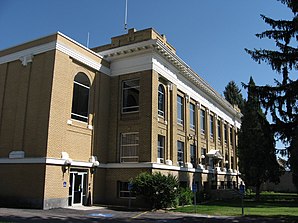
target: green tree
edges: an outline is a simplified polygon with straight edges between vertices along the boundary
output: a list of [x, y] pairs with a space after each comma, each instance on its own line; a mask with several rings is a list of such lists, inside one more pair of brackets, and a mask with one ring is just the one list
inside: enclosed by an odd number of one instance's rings
[[256, 200], [259, 200], [260, 191], [260, 187], [262, 183], [268, 180], [275, 183], [279, 182], [279, 178], [281, 171], [281, 169], [277, 162], [275, 152], [275, 144], [274, 135], [271, 129], [271, 127], [261, 109], [258, 97], [254, 90], [255, 84], [251, 77], [248, 86], [248, 95], [247, 102], [245, 102], [243, 110], [242, 122], [239, 134], [238, 145], [239, 168], [241, 173], [241, 177], [244, 181], [247, 187], [255, 187], [256, 191]]
[[159, 172], [150, 173], [146, 172], [142, 172], [132, 180], [132, 191], [136, 193], [137, 196], [141, 196], [149, 202], [150, 202], [152, 207], [158, 209], [171, 207], [175, 205], [177, 200], [179, 183], [178, 178], [170, 174], [164, 175]]
[[293, 19], [289, 20], [276, 20], [263, 15], [261, 16], [265, 23], [269, 25], [270, 29], [256, 35], [259, 39], [267, 38], [273, 40], [278, 50], [258, 49], [251, 50], [245, 49], [257, 63], [264, 62], [271, 66], [272, 70], [276, 71], [282, 76], [281, 81], [275, 80], [276, 84], [275, 86], [256, 86], [255, 89], [259, 95], [263, 106], [270, 112], [273, 121], [272, 126], [277, 135], [289, 147], [281, 153], [289, 155], [289, 159], [290, 167], [293, 172], [294, 182], [298, 182], [298, 162], [293, 162], [298, 160], [298, 157], [293, 157], [298, 155], [298, 147], [294, 145], [297, 139], [297, 134], [298, 119], [297, 115], [298, 111], [298, 105], [297, 101], [298, 97], [298, 82], [297, 78], [298, 62], [298, 8], [298, 0], [278, 0], [292, 11], [293, 15]]
[[241, 91], [238, 87], [234, 81], [230, 81], [225, 88], [224, 93], [223, 91], [226, 100], [231, 104], [233, 105], [237, 105], [242, 111], [243, 107], [244, 100], [242, 96]]

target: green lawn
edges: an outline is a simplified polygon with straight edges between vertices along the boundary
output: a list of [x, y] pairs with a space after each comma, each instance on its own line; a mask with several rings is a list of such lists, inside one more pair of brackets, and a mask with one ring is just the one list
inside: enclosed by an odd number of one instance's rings
[[[247, 196], [244, 200], [244, 214], [247, 216], [285, 217], [298, 217], [298, 195], [296, 194], [265, 193], [262, 193], [260, 202], [256, 202], [253, 200], [253, 196]], [[198, 204], [195, 209], [194, 205], [190, 206], [180, 207], [173, 211], [180, 212], [196, 213], [211, 215], [239, 216], [242, 214], [241, 201], [239, 198], [238, 200], [224, 201], [214, 201], [203, 204]]]

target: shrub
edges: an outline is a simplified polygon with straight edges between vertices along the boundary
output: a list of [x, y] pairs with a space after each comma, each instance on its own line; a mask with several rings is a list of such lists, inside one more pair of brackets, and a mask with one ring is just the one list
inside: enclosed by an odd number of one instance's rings
[[194, 195], [190, 188], [188, 187], [184, 188], [182, 186], [179, 190], [179, 205], [183, 205], [181, 206], [192, 204], [193, 199]]
[[137, 176], [131, 181], [132, 185], [132, 191], [136, 193], [137, 196], [141, 196], [149, 202], [150, 202], [152, 207], [158, 209], [171, 207], [175, 205], [176, 198], [178, 194], [178, 187], [179, 183], [176, 177], [170, 174], [164, 175], [159, 172], [152, 173], [144, 172]]

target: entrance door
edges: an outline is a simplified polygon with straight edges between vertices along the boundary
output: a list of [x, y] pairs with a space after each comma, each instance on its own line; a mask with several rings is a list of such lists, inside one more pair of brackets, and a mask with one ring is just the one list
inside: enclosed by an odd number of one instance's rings
[[69, 206], [79, 205], [83, 205], [85, 202], [86, 192], [87, 176], [87, 172], [77, 172], [73, 171], [75, 172], [70, 172], [70, 178], [69, 197]]

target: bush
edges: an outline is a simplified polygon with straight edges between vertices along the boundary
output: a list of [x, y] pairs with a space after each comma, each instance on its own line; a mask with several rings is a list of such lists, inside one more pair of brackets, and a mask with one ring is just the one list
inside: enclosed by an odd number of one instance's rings
[[176, 198], [178, 194], [178, 187], [179, 183], [176, 177], [170, 174], [166, 175], [161, 174], [160, 172], [156, 172], [152, 174], [147, 172], [142, 172], [131, 181], [132, 185], [132, 191], [136, 193], [137, 196], [141, 196], [149, 202], [151, 203], [152, 208], [158, 209], [171, 207], [175, 206]]
[[181, 206], [192, 204], [193, 199], [194, 195], [190, 188], [188, 187], [184, 188], [182, 186], [179, 190], [179, 205], [183, 205]]

